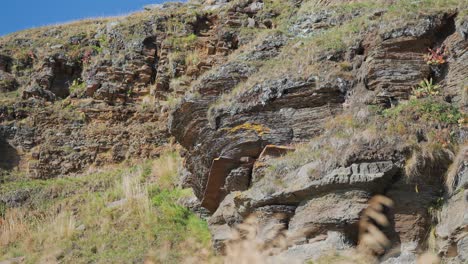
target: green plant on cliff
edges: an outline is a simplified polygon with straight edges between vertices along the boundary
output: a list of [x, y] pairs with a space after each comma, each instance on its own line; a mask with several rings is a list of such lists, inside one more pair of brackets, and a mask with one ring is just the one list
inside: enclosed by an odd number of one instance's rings
[[436, 98], [425, 98], [423, 99], [412, 99], [405, 103], [402, 103], [395, 107], [387, 109], [382, 112], [385, 117], [395, 120], [407, 120], [408, 122], [420, 120], [428, 124], [438, 122], [447, 125], [456, 125], [460, 119], [464, 117], [465, 115], [459, 111], [459, 109], [448, 103]]
[[69, 88], [71, 94], [74, 93], [79, 93], [84, 91], [86, 87], [86, 83], [84, 82], [80, 79], [74, 79], [72, 83]]
[[417, 98], [419, 98], [429, 96], [434, 96], [439, 94], [440, 92], [440, 86], [433, 83], [433, 79], [432, 78], [428, 79], [425, 79], [420, 82], [416, 88], [413, 88], [413, 95]]

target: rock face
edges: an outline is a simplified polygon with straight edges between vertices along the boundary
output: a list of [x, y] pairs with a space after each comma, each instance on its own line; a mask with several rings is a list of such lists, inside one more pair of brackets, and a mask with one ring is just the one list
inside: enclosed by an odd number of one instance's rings
[[[227, 157], [234, 160], [239, 160], [243, 157], [257, 158], [265, 146], [272, 144], [283, 145], [297, 141], [306, 136], [313, 137], [321, 128], [313, 125], [338, 112], [344, 97], [337, 84], [327, 83], [318, 88], [314, 79], [306, 81], [298, 81], [286, 79], [281, 79], [259, 85], [253, 88], [251, 92], [243, 96], [253, 101], [242, 103], [245, 99], [239, 98], [239, 103], [231, 109], [232, 113], [226, 113], [224, 109], [215, 109], [209, 119], [205, 118], [182, 120], [179, 116], [187, 116], [184, 112], [199, 108], [196, 101], [188, 101], [181, 104], [173, 115], [171, 123], [171, 130], [184, 146], [195, 151], [207, 149], [210, 144], [210, 156], [202, 155], [208, 160], [198, 160], [201, 156], [194, 155], [186, 161], [189, 167], [196, 168], [197, 174], [193, 177], [197, 181], [195, 191], [199, 197], [203, 193], [207, 178], [202, 172], [207, 172], [212, 160], [218, 156]], [[215, 144], [210, 140], [203, 140], [211, 138], [188, 134], [193, 132], [205, 135], [209, 133], [220, 140]], [[225, 89], [233, 85], [232, 80], [227, 80], [217, 87]], [[208, 106], [199, 109], [202, 114], [206, 114]], [[204, 104], [214, 99], [198, 99]], [[292, 101], [291, 107], [281, 108]], [[181, 130], [187, 131], [184, 136]], [[199, 92], [204, 92], [205, 87]]]
[[[407, 164], [412, 152], [417, 153], [408, 141], [393, 143], [384, 139], [385, 135], [373, 135], [360, 145], [352, 139], [339, 143], [341, 139], [326, 129], [340, 116], [349, 114], [365, 120], [367, 107], [389, 107], [403, 103], [412, 96], [413, 91], [422, 80], [432, 78], [444, 86], [444, 94], [460, 104], [460, 82], [453, 79], [451, 67], [464, 71], [461, 47], [468, 47], [464, 37], [458, 33], [455, 24], [456, 13], [448, 13], [421, 16], [404, 26], [379, 24], [361, 36], [356, 45], [346, 50], [313, 57], [310, 63], [320, 65], [320, 75], [298, 76], [294, 74], [269, 77], [264, 65], [266, 57], [281, 64], [282, 54], [290, 54], [278, 37], [268, 36], [270, 45], [257, 45], [235, 57], [231, 62], [214, 69], [204, 76], [171, 112], [170, 132], [187, 151], [186, 167], [191, 174], [186, 183], [194, 189], [196, 195], [213, 214], [209, 222], [216, 249], [223, 250], [223, 240], [228, 240], [230, 231], [252, 213], [267, 210], [270, 214], [262, 226], [276, 226], [281, 223], [288, 232], [305, 232], [301, 241], [283, 254], [300, 254], [304, 260], [317, 258], [322, 247], [342, 249], [358, 243], [358, 220], [370, 197], [376, 194], [385, 194], [394, 200], [395, 206], [391, 213], [391, 232], [386, 234], [394, 247], [402, 249], [401, 255], [387, 262], [401, 261], [412, 262], [426, 246], [427, 233], [434, 220], [429, 209], [445, 193], [443, 178], [454, 156], [448, 151], [433, 159], [439, 164], [434, 167], [426, 161], [418, 161], [415, 165]], [[325, 10], [306, 18], [298, 18], [289, 30], [298, 36], [315, 36], [363, 15], [361, 10], [349, 15], [340, 15], [333, 10]], [[424, 57], [430, 47], [453, 46], [454, 56], [446, 57], [451, 63], [435, 67], [428, 64]], [[319, 144], [311, 158], [296, 157], [292, 146], [297, 147], [309, 140], [328, 143]], [[261, 155], [272, 145], [291, 149], [291, 157], [281, 170], [277, 168], [289, 151], [276, 155]], [[348, 242], [313, 242], [314, 238], [328, 235], [332, 237], [337, 236]], [[456, 247], [463, 247], [466, 231], [461, 227], [461, 236], [446, 251], [454, 252]], [[337, 158], [323, 161], [321, 150], [326, 153], [331, 149]], [[416, 166], [419, 177], [411, 178], [410, 166]], [[387, 10], [376, 10], [371, 19], [382, 16]], [[446, 235], [438, 234], [445, 242], [452, 231], [446, 231]], [[301, 51], [302, 42], [293, 47]], [[458, 139], [461, 145], [464, 141], [463, 137]]]
[[[118, 24], [116, 25], [112, 24], [107, 26], [105, 32], [101, 33], [103, 39], [110, 39], [114, 40], [110, 45], [110, 53], [116, 58], [111, 60], [102, 58], [86, 70], [84, 74], [87, 78], [86, 85], [86, 95], [99, 99], [104, 99], [112, 102], [119, 101], [123, 102], [128, 101], [128, 91], [135, 92], [144, 91], [147, 86], [155, 82], [156, 74], [156, 68], [159, 62], [158, 51], [158, 40], [156, 35], [147, 37], [136, 42], [127, 44], [127, 42], [121, 51], [118, 46], [123, 44], [116, 41], [116, 37], [122, 34], [119, 30]], [[121, 56], [129, 56], [128, 60], [121, 59]], [[159, 48], [162, 42], [159, 39]]]
[[[27, 171], [27, 177], [44, 179], [82, 173], [88, 169], [127, 160], [158, 157], [162, 148], [175, 141], [183, 147], [184, 165], [183, 186], [193, 188], [197, 200], [179, 201], [207, 219], [215, 249], [223, 251], [234, 230], [252, 214], [258, 218], [260, 239], [269, 242], [271, 230], [297, 236], [277, 258], [297, 257], [301, 262], [319, 259], [327, 251], [339, 251], [355, 248], [359, 242], [359, 221], [372, 196], [386, 195], [395, 205], [384, 209], [388, 228], [383, 235], [400, 254], [389, 256], [379, 252], [386, 263], [410, 263], [428, 248], [428, 233], [432, 234], [440, 256], [454, 263], [467, 261], [467, 200], [466, 115], [467, 99], [466, 88], [468, 35], [467, 8], [453, 1], [443, 6], [431, 2], [383, 1], [378, 3], [328, 0], [324, 1], [196, 1], [147, 6], [143, 12], [117, 19], [92, 20], [16, 33], [0, 39], [0, 171], [8, 173], [15, 169]], [[1, 202], [13, 206], [19, 205], [28, 194], [17, 193]]]
[[351, 245], [341, 233], [332, 231], [327, 231], [329, 232], [325, 236], [310, 243], [301, 245], [296, 245], [291, 247], [286, 251], [282, 253], [278, 256], [272, 259], [280, 259], [285, 260], [291, 259], [298, 260], [298, 263], [302, 263], [306, 261], [313, 261], [319, 258], [324, 252], [328, 252], [345, 250], [351, 248]]
[[[20, 32], [0, 40], [0, 93], [5, 93], [5, 99], [0, 102], [0, 128], [8, 132], [5, 136], [5, 142], [19, 153], [14, 166], [28, 171], [28, 176], [35, 178], [48, 178], [83, 172], [90, 167], [121, 162], [128, 159], [157, 157], [162, 147], [169, 142], [167, 130], [168, 105], [185, 91], [197, 77], [215, 65], [225, 63], [228, 55], [237, 48], [237, 34], [234, 29], [224, 25], [220, 15], [203, 12], [194, 17], [179, 13], [173, 16], [181, 6], [168, 4], [162, 10], [158, 8], [117, 21], [85, 21], [70, 25], [50, 27], [33, 34]], [[207, 46], [213, 46], [215, 50], [208, 51]], [[197, 9], [200, 7], [186, 4], [192, 8]], [[181, 25], [175, 29], [170, 25]]]
[[440, 240], [440, 254], [449, 258], [454, 258], [462, 263], [467, 261], [466, 251], [467, 247], [466, 240], [467, 235], [466, 234], [468, 226], [468, 191], [462, 191], [449, 199], [447, 204], [443, 206], [440, 217], [441, 217], [441, 221], [436, 228], [436, 233]]

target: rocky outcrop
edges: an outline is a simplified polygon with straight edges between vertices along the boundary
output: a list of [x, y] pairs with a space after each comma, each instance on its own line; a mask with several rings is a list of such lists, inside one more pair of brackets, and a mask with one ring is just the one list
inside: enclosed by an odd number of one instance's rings
[[[83, 172], [89, 167], [121, 162], [127, 159], [150, 158], [158, 155], [161, 147], [169, 141], [166, 126], [168, 104], [187, 89], [194, 80], [213, 66], [224, 63], [231, 52], [237, 48], [237, 30], [220, 26], [223, 20], [218, 18], [223, 14], [212, 14], [202, 11], [195, 17], [181, 13], [172, 15], [177, 9], [182, 8], [180, 4], [162, 6], [163, 10], [155, 9], [136, 17], [119, 19], [115, 21], [89, 21], [70, 25], [45, 28], [37, 34], [28, 35], [29, 40], [22, 38], [22, 33], [1, 40], [2, 54], [0, 58], [0, 91], [5, 92], [16, 90], [21, 97], [9, 93], [9, 100], [2, 101], [0, 107], [0, 121], [11, 132], [8, 137], [13, 148], [22, 149], [19, 159], [22, 167], [28, 168], [28, 176], [35, 178], [47, 178]], [[19, 133], [23, 129], [30, 131], [27, 135]], [[199, 6], [189, 6], [198, 10]], [[182, 81], [174, 82], [175, 77]], [[196, 69], [190, 70], [193, 65]]]
[[[33, 77], [33, 85], [36, 85], [46, 91], [50, 91], [55, 96], [61, 98], [66, 98], [70, 93], [69, 88], [75, 80], [81, 77], [81, 65], [76, 62], [69, 61], [67, 57], [62, 53], [57, 53], [52, 56], [45, 58], [41, 66], [40, 67], [40, 71], [36, 73]], [[28, 98], [27, 93], [25, 93], [24, 97]]]
[[275, 180], [268, 177], [262, 177], [262, 179], [252, 185], [252, 189], [245, 196], [249, 201], [249, 205], [254, 207], [261, 206], [268, 204], [283, 203], [296, 204], [312, 196], [316, 196], [330, 192], [351, 188], [363, 189], [375, 193], [383, 190], [391, 182], [397, 171], [397, 169], [391, 161], [382, 162], [354, 164], [349, 167], [336, 169], [326, 175], [319, 177], [315, 177], [309, 174], [310, 168], [307, 164], [300, 169], [284, 176], [279, 180], [282, 184], [275, 184]]
[[[158, 57], [158, 47], [162, 46], [158, 36], [152, 35], [134, 42], [128, 43], [120, 43], [122, 36], [117, 23], [112, 23], [107, 26], [105, 31], [101, 33], [103, 41], [112, 41], [108, 44], [110, 49], [109, 53], [113, 55], [113, 59], [100, 58], [83, 73], [86, 78], [86, 95], [98, 99], [106, 100], [110, 102], [125, 102], [129, 100], [129, 94], [134, 93], [149, 94], [148, 85], [153, 84], [155, 81], [159, 58]], [[119, 50], [119, 45], [124, 45], [123, 50]], [[100, 43], [101, 46], [107, 43]]]
[[450, 263], [463, 263], [468, 261], [467, 255], [468, 219], [468, 191], [466, 191], [468, 175], [468, 169], [466, 156], [467, 154], [467, 148], [465, 145], [460, 151], [449, 173], [448, 177], [452, 177], [452, 181], [449, 182], [452, 191], [445, 198], [445, 203], [440, 203], [437, 205], [439, 210], [436, 216], [439, 221], [434, 231], [435, 232], [437, 247], [439, 251], [439, 255], [443, 256], [450, 260]]
[[[428, 210], [444, 192], [443, 178], [453, 158], [449, 148], [432, 157], [419, 157], [415, 165], [406, 164], [412, 153], [420, 151], [407, 141], [391, 142], [380, 128], [367, 139], [345, 138], [346, 131], [329, 132], [325, 124], [344, 121], [334, 118], [346, 111], [363, 120], [370, 117], [365, 110], [370, 106], [387, 108], [408, 100], [412, 95], [413, 90], [422, 80], [432, 78], [452, 92], [454, 99], [460, 92], [446, 86], [451, 81], [444, 65], [438, 70], [428, 64], [424, 57], [428, 49], [444, 44], [458, 50], [466, 44], [455, 30], [455, 13], [448, 12], [443, 14], [422, 15], [405, 27], [379, 25], [366, 32], [356, 46], [340, 52], [329, 52], [313, 58], [311, 63], [323, 65], [321, 74], [298, 77], [294, 74], [257, 80], [259, 73], [268, 73], [262, 66], [264, 48], [273, 49], [270, 59], [282, 55], [281, 45], [260, 45], [236, 57], [235, 61], [214, 69], [200, 80], [171, 113], [170, 132], [187, 151], [185, 166], [191, 174], [186, 183], [192, 187], [204, 206], [213, 213], [209, 221], [216, 249], [222, 250], [224, 241], [229, 239], [231, 231], [249, 215], [264, 210], [270, 212], [262, 226], [281, 226], [289, 232], [307, 231], [299, 242], [285, 252], [298, 252], [306, 258], [314, 258], [313, 248], [321, 248], [322, 243], [313, 240], [332, 231], [352, 246], [357, 245], [358, 221], [370, 198], [375, 194], [387, 194], [394, 202], [388, 232], [388, 243], [401, 250], [401, 254], [389, 261], [412, 261], [426, 246], [427, 231], [433, 223], [433, 217]], [[359, 12], [348, 15], [322, 11], [314, 18], [297, 20], [290, 30], [296, 34], [315, 36], [363, 15]], [[291, 164], [274, 162], [290, 151], [285, 151], [278, 155], [260, 155], [271, 145], [283, 146], [291, 151], [310, 140], [323, 143], [310, 148], [312, 158], [293, 156], [287, 159]], [[451, 59], [450, 65], [462, 71], [461, 54]], [[372, 13], [371, 20], [378, 19], [387, 11], [383, 10]], [[331, 241], [325, 248], [345, 248], [342, 243], [335, 247]], [[330, 148], [336, 157], [331, 158], [325, 154]], [[410, 166], [419, 173], [412, 179]], [[452, 79], [454, 87], [460, 88], [460, 81]], [[250, 58], [261, 66], [245, 63]], [[417, 131], [419, 143], [425, 140]], [[300, 50], [302, 42], [292, 47]]]
[[468, 260], [466, 254], [467, 247], [468, 227], [468, 192], [465, 190], [458, 193], [451, 197], [443, 207], [440, 213], [440, 222], [436, 227], [435, 231], [438, 238], [440, 254], [448, 258], [453, 258], [455, 263], [459, 260], [461, 264]]
[[[318, 120], [323, 120], [339, 111], [340, 103], [344, 98], [343, 94], [337, 84], [326, 83], [317, 88], [314, 78], [306, 81], [298, 81], [285, 79], [268, 82], [257, 86], [238, 100], [239, 104], [234, 105], [226, 114], [224, 109], [213, 109], [209, 121], [207, 114], [208, 107], [199, 108], [202, 116], [197, 120], [191, 118], [189, 125], [177, 116], [187, 116], [185, 110], [193, 112], [198, 107], [196, 102], [191, 103], [185, 102], [174, 112], [172, 124], [178, 124], [171, 129], [183, 145], [194, 150], [210, 145], [210, 156], [202, 155], [209, 160], [202, 161], [187, 159], [188, 167], [198, 168], [196, 178], [201, 183], [197, 186], [204, 186], [206, 182], [206, 177], [202, 172], [207, 172], [212, 160], [218, 156], [227, 157], [237, 161], [244, 157], [257, 158], [265, 146], [271, 144], [287, 144], [307, 137], [311, 137], [319, 131], [320, 127], [314, 126]], [[200, 131], [204, 136], [211, 132], [214, 136], [206, 138], [217, 138], [221, 140], [215, 144], [203, 137], [179, 133], [184, 130], [191, 133]], [[200, 198], [204, 188], [195, 187], [196, 192]], [[199, 99], [205, 106], [209, 97]], [[282, 106], [291, 103], [291, 107], [281, 110]], [[205, 91], [209, 85], [200, 89], [200, 93]], [[224, 84], [223, 88], [233, 86]], [[200, 159], [195, 154], [193, 159]], [[210, 121], [212, 127], [206, 127], [209, 123]], [[197, 127], [205, 125], [203, 129]], [[202, 117], [206, 120], [202, 123]]]
[[454, 20], [451, 14], [445, 14], [442, 16], [436, 16], [422, 17], [414, 24], [399, 28], [382, 30], [378, 36], [372, 35], [363, 43], [366, 58], [362, 65], [361, 69], [365, 87], [375, 93], [375, 99], [374, 103], [383, 104], [388, 106], [402, 99], [407, 99], [411, 93], [412, 89], [423, 79], [429, 79], [433, 74], [430, 67], [424, 60], [423, 54], [427, 52], [428, 47], [432, 47], [439, 44], [448, 36], [454, 33], [455, 28], [453, 24]]
[[[136, 159], [157, 158], [162, 147], [175, 140], [184, 148], [184, 172], [182, 186], [192, 188], [198, 200], [188, 199], [179, 202], [209, 220], [215, 249], [223, 251], [234, 230], [252, 214], [258, 218], [260, 240], [269, 241], [271, 231], [280, 230], [282, 235], [300, 234], [279, 255], [285, 258], [296, 257], [303, 261], [319, 259], [323, 252], [353, 248], [359, 245], [359, 220], [375, 221], [373, 217], [381, 215], [387, 220], [385, 227], [371, 225], [385, 236], [383, 248], [372, 253], [387, 263], [411, 262], [428, 247], [427, 234], [432, 226], [439, 255], [455, 263], [466, 261], [466, 223], [465, 219], [467, 171], [464, 151], [466, 142], [466, 73], [467, 24], [464, 11], [438, 6], [431, 7], [429, 1], [418, 2], [424, 10], [415, 11], [415, 4], [398, 1], [384, 1], [378, 4], [349, 1], [194, 1], [186, 3], [169, 3], [147, 7], [144, 12], [116, 19], [90, 21], [13, 34], [0, 39], [0, 93], [0, 143], [0, 170], [26, 169], [29, 177], [44, 179], [82, 173], [89, 168]], [[379, 204], [374, 209], [367, 203], [378, 193], [393, 200], [393, 207]], [[20, 205], [28, 193], [14, 193], [1, 201], [10, 206]], [[427, 57], [429, 49], [440, 50], [435, 64]], [[391, 245], [401, 252], [388, 257]], [[423, 99], [413, 91], [422, 88]], [[365, 217], [372, 209], [375, 215]]]

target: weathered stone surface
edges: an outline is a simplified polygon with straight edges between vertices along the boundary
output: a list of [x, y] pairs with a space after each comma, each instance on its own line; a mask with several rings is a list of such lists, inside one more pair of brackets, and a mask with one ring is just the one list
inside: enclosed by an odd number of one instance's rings
[[[430, 216], [427, 209], [437, 198], [438, 191], [434, 190], [428, 190], [422, 185], [406, 184], [404, 179], [393, 185], [389, 192], [386, 194], [395, 202], [394, 214], [395, 230], [399, 235], [395, 242], [395, 243], [399, 242], [403, 243], [416, 241], [422, 243], [426, 236], [430, 223]], [[417, 193], [415, 188], [418, 188], [419, 193]]]
[[458, 258], [461, 262], [467, 262], [468, 260], [468, 235], [466, 234], [465, 233], [465, 237], [459, 240], [457, 244], [457, 248]]
[[[128, 43], [122, 43], [122, 47], [117, 47], [117, 42], [113, 42], [115, 46], [110, 46], [110, 53], [114, 55], [111, 60], [100, 58], [96, 64], [87, 69], [85, 73], [88, 91], [86, 95], [112, 102], [124, 102], [128, 101], [128, 94], [137, 91], [150, 84], [155, 82], [156, 74], [159, 59], [158, 52], [161, 48], [158, 34], [155, 32], [146, 32], [136, 41]], [[101, 33], [104, 39], [116, 37], [122, 39], [121, 33], [118, 27], [109, 26]]]
[[318, 178], [309, 178], [306, 174], [301, 177], [297, 174], [300, 170], [288, 174], [282, 179], [283, 185], [279, 186], [271, 186], [272, 179], [264, 178], [252, 186], [246, 194], [246, 198], [251, 206], [255, 207], [260, 205], [273, 204], [280, 202], [285, 203], [296, 204], [307, 198], [316, 196], [335, 191], [351, 188], [355, 188], [375, 192], [381, 191], [390, 184], [397, 171], [397, 167], [391, 161], [355, 164], [349, 167], [336, 169], [328, 174]]
[[[210, 120], [211, 125], [208, 127], [207, 105], [219, 91], [212, 88], [221, 86], [225, 89], [234, 85], [231, 78], [224, 79], [224, 86], [208, 81], [199, 91], [203, 97], [192, 101], [184, 101], [174, 113], [171, 128], [180, 142], [192, 153], [188, 159], [188, 167], [200, 183], [194, 184], [195, 193], [200, 192], [206, 185], [207, 159], [216, 155], [222, 155], [235, 160], [245, 156], [257, 158], [264, 147], [269, 144], [286, 144], [291, 142], [295, 139], [311, 137], [321, 129], [317, 124], [333, 114], [333, 111], [339, 111], [339, 102], [343, 100], [342, 93], [337, 84], [325, 83], [319, 87], [315, 88], [315, 80], [299, 81], [284, 79], [267, 82], [248, 91], [226, 113], [224, 109], [213, 110]], [[288, 106], [287, 112], [281, 109]]]
[[228, 192], [237, 191], [244, 191], [248, 189], [250, 182], [251, 168], [248, 164], [247, 166], [242, 166], [237, 168], [233, 170], [230, 171], [225, 180], [225, 183], [223, 188]]
[[354, 12], [348, 12], [344, 14], [337, 12], [331, 8], [330, 9], [313, 12], [305, 12], [296, 17], [295, 20], [289, 28], [289, 31], [295, 35], [301, 37], [309, 37], [322, 32], [325, 30], [335, 26], [340, 25], [362, 14], [359, 10], [354, 10]]
[[[258, 61], [270, 59], [279, 55], [281, 49], [287, 42], [287, 38], [283, 34], [277, 33], [266, 37], [260, 44], [256, 46], [252, 52], [247, 53], [240, 56], [241, 59], [245, 59], [247, 61]], [[255, 26], [255, 20], [254, 23]]]
[[296, 245], [289, 248], [285, 251], [277, 256], [272, 257], [273, 260], [277, 259], [285, 261], [290, 260], [295, 260], [299, 263], [303, 263], [307, 261], [312, 261], [317, 259], [325, 254], [329, 254], [335, 251], [344, 250], [350, 248], [352, 245], [343, 235], [342, 233], [333, 231], [328, 231], [325, 237], [321, 240], [306, 244], [300, 245]]
[[[239, 223], [249, 214], [264, 210], [285, 215], [273, 224], [267, 221], [262, 226], [277, 226], [285, 221], [289, 223], [288, 228], [289, 232], [304, 234], [303, 239], [326, 233], [330, 229], [343, 231], [349, 238], [357, 240], [357, 222], [361, 211], [366, 207], [370, 192], [374, 192], [389, 184], [396, 171], [394, 165], [390, 162], [370, 163], [356, 164], [348, 168], [339, 169], [321, 179], [311, 180], [307, 177], [299, 180], [297, 176], [285, 181], [277, 193], [271, 193], [268, 186], [261, 182], [274, 182], [270, 179], [262, 178], [258, 183], [254, 183], [248, 190], [242, 193], [236, 192], [229, 194], [221, 204], [209, 222], [211, 226], [228, 223], [232, 225]], [[338, 191], [349, 188], [352, 190], [346, 191]], [[287, 211], [296, 208], [294, 212]]]
[[[455, 31], [454, 18], [454, 13], [448, 11], [447, 13], [443, 13], [434, 15], [430, 15], [422, 14], [418, 15], [418, 19], [414, 20], [411, 24], [402, 25], [395, 27], [385, 27], [380, 31], [380, 35], [383, 40], [399, 38], [400, 37], [430, 38], [446, 37], [451, 34]], [[440, 35], [441, 31], [443, 33]]]
[[7, 73], [11, 71], [11, 68], [13, 63], [13, 59], [9, 56], [2, 54], [0, 54], [0, 71], [7, 72]]
[[295, 206], [279, 205], [271, 205], [257, 208], [250, 214], [240, 215], [235, 200], [239, 192], [232, 192], [226, 196], [214, 214], [210, 218], [208, 221], [210, 230], [215, 231], [221, 230], [221, 234], [212, 233], [216, 250], [220, 252], [224, 249], [224, 245], [229, 239], [235, 231], [236, 225], [242, 223], [248, 217], [254, 217], [256, 225], [257, 239], [265, 241], [270, 241], [275, 238], [275, 236], [287, 229], [287, 225], [296, 208]]
[[451, 258], [459, 256], [459, 260], [463, 262], [467, 260], [466, 255], [459, 249], [466, 249], [466, 238], [468, 235], [468, 191], [460, 191], [450, 198], [448, 201], [443, 207], [440, 213], [441, 222], [436, 227], [435, 233], [438, 240], [440, 252], [441, 255]]
[[212, 225], [209, 227], [212, 235], [212, 240], [213, 248], [218, 252], [223, 252], [223, 251], [225, 247], [224, 242], [233, 239], [233, 233], [235, 230], [225, 223], [224, 225]]
[[18, 207], [24, 203], [30, 196], [30, 194], [31, 194], [29, 190], [14, 190], [12, 191], [7, 193], [1, 196], [0, 199], [1, 203], [9, 207]]
[[[446, 97], [466, 112], [468, 103], [466, 96], [466, 91], [464, 91], [464, 76], [468, 76], [468, 55], [466, 51], [468, 47], [468, 41], [458, 32], [450, 36], [443, 43], [447, 49], [447, 53], [451, 54], [448, 59], [448, 63], [439, 67], [442, 75], [446, 74], [446, 76], [440, 76], [439, 78], [444, 86], [443, 92]], [[468, 25], [468, 20], [465, 24]]]
[[412, 38], [403, 38], [392, 39], [379, 43], [378, 47], [372, 48], [372, 53], [367, 54], [367, 58], [362, 67], [366, 88], [375, 92], [379, 103], [390, 105], [393, 100], [407, 99], [413, 87], [421, 81], [429, 76], [430, 71], [429, 67], [424, 61], [422, 55], [426, 52], [426, 48], [430, 42]]
[[33, 81], [32, 86], [39, 86], [43, 89], [51, 92], [57, 97], [62, 98], [66, 98], [70, 93], [69, 86], [70, 88], [71, 84], [81, 76], [82, 69], [80, 65], [76, 62], [69, 60], [66, 55], [60, 52], [52, 55], [52, 56], [45, 58], [40, 66], [40, 70], [35, 73], [32, 77]]
[[234, 200], [236, 195], [236, 193], [230, 193], [225, 197], [219, 206], [216, 211], [209, 220], [208, 223], [211, 225], [215, 225], [226, 224], [232, 225], [236, 223], [241, 223], [243, 217], [238, 213], [236, 209], [236, 205]]
[[346, 231], [351, 228], [351, 226], [356, 225], [359, 219], [361, 211], [367, 207], [367, 202], [369, 198], [369, 194], [364, 191], [346, 191], [341, 192], [335, 192], [319, 197], [304, 201], [298, 206], [289, 224], [289, 230], [292, 232], [302, 230], [307, 230], [307, 236], [312, 236], [320, 234], [325, 234], [329, 229]]
[[417, 257], [417, 250], [418, 244], [415, 242], [407, 242], [409, 243], [404, 243], [400, 245], [400, 249], [397, 254], [392, 255], [390, 256], [381, 263], [385, 264], [411, 264], [416, 263]]
[[454, 178], [451, 180], [453, 181], [448, 183], [452, 185], [453, 192], [457, 193], [458, 192], [468, 189], [468, 147], [464, 145], [460, 150], [457, 157], [454, 162], [452, 166], [454, 167], [453, 170], [448, 173], [453, 173]]
[[222, 188], [225, 182], [226, 177], [229, 175], [230, 171], [238, 165], [238, 161], [228, 158], [221, 157], [214, 160], [210, 169], [210, 173], [208, 177], [207, 185], [202, 201], [202, 206], [213, 212], [215, 211], [219, 204], [223, 200], [225, 193]]
[[[134, 159], [156, 158], [171, 136], [184, 147], [185, 169], [182, 186], [193, 188], [198, 201], [193, 197], [178, 202], [201, 216], [212, 215], [208, 221], [216, 248], [221, 251], [234, 228], [254, 214], [259, 218], [259, 238], [268, 241], [273, 230], [281, 230], [288, 234], [306, 231], [283, 255], [287, 258], [315, 259], [328, 250], [341, 250], [356, 243], [357, 222], [369, 196], [382, 193], [395, 201], [395, 207], [388, 211], [393, 246], [401, 247], [401, 254], [388, 259], [388, 263], [413, 262], [419, 250], [424, 249], [429, 228], [437, 223], [428, 210], [434, 211], [434, 202], [443, 201], [440, 220], [435, 231], [439, 253], [454, 262], [466, 261], [466, 223], [464, 189], [468, 181], [466, 161], [457, 162], [453, 179], [445, 191], [443, 179], [457, 149], [466, 139], [465, 118], [457, 113], [427, 121], [420, 113], [414, 113], [414, 123], [395, 117], [395, 128], [382, 123], [389, 120], [385, 108], [404, 103], [420, 80], [432, 78], [440, 88], [440, 95], [434, 95], [435, 102], [456, 107], [462, 112], [466, 110], [467, 28], [465, 10], [446, 10], [439, 6], [400, 18], [392, 9], [399, 1], [385, 1], [379, 4], [344, 1], [286, 1], [279, 5], [260, 1], [194, 0], [187, 3], [174, 3], [148, 7], [144, 13], [126, 18], [90, 21], [84, 32], [66, 33], [70, 26], [43, 28], [33, 32], [19, 33], [0, 39], [0, 91], [19, 90], [24, 99], [16, 100], [10, 92], [0, 106], [0, 170], [28, 168], [28, 176], [41, 179], [83, 173], [87, 168]], [[13, 192], [0, 196], [1, 204], [20, 206], [33, 195], [27, 192]], [[424, 58], [428, 50], [446, 46], [445, 62], [440, 65], [428, 65]], [[420, 153], [431, 157], [414, 163], [415, 176], [406, 175], [413, 153]], [[311, 152], [300, 157], [303, 145], [311, 143]], [[449, 140], [441, 140], [445, 132], [450, 134]], [[444, 151], [431, 153], [441, 147]]]
[[375, 103], [387, 105], [391, 105], [397, 100], [407, 99], [411, 92], [412, 88], [422, 80], [430, 77], [431, 73], [430, 68], [423, 59], [423, 55], [427, 53], [427, 48], [437, 41], [443, 40], [455, 32], [454, 21], [450, 14], [442, 14], [444, 15], [422, 17], [413, 24], [391, 29], [385, 28], [381, 30], [378, 38], [372, 36], [366, 41], [366, 59], [361, 69], [363, 76], [361, 77], [364, 81], [366, 88], [375, 92], [376, 98]]

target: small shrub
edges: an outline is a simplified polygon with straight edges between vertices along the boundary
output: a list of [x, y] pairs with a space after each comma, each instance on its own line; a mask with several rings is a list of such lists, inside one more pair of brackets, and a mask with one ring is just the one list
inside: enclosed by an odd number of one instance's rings
[[201, 60], [199, 54], [195, 52], [190, 52], [186, 55], [185, 60], [185, 65], [190, 66], [196, 66]]
[[446, 51], [446, 47], [441, 47], [434, 50], [429, 48], [428, 51], [429, 51], [428, 54], [424, 55], [424, 59], [428, 65], [441, 65], [446, 63], [446, 54], [445, 56]]
[[413, 89], [413, 94], [416, 98], [420, 98], [430, 96], [434, 96], [439, 94], [440, 92], [440, 86], [433, 83], [433, 82], [432, 78], [428, 80], [426, 79], [421, 81], [417, 87]]
[[78, 93], [82, 91], [86, 88], [86, 83], [84, 82], [80, 79], [75, 79], [70, 86], [69, 91], [70, 89], [70, 93]]
[[199, 38], [194, 34], [190, 34], [190, 35], [182, 37], [171, 37], [167, 39], [168, 43], [171, 45], [174, 50], [183, 51], [188, 48], [193, 46], [197, 40]]
[[350, 62], [346, 61], [344, 61], [339, 64], [339, 65], [342, 71], [349, 71], [353, 70], [353, 66]]

